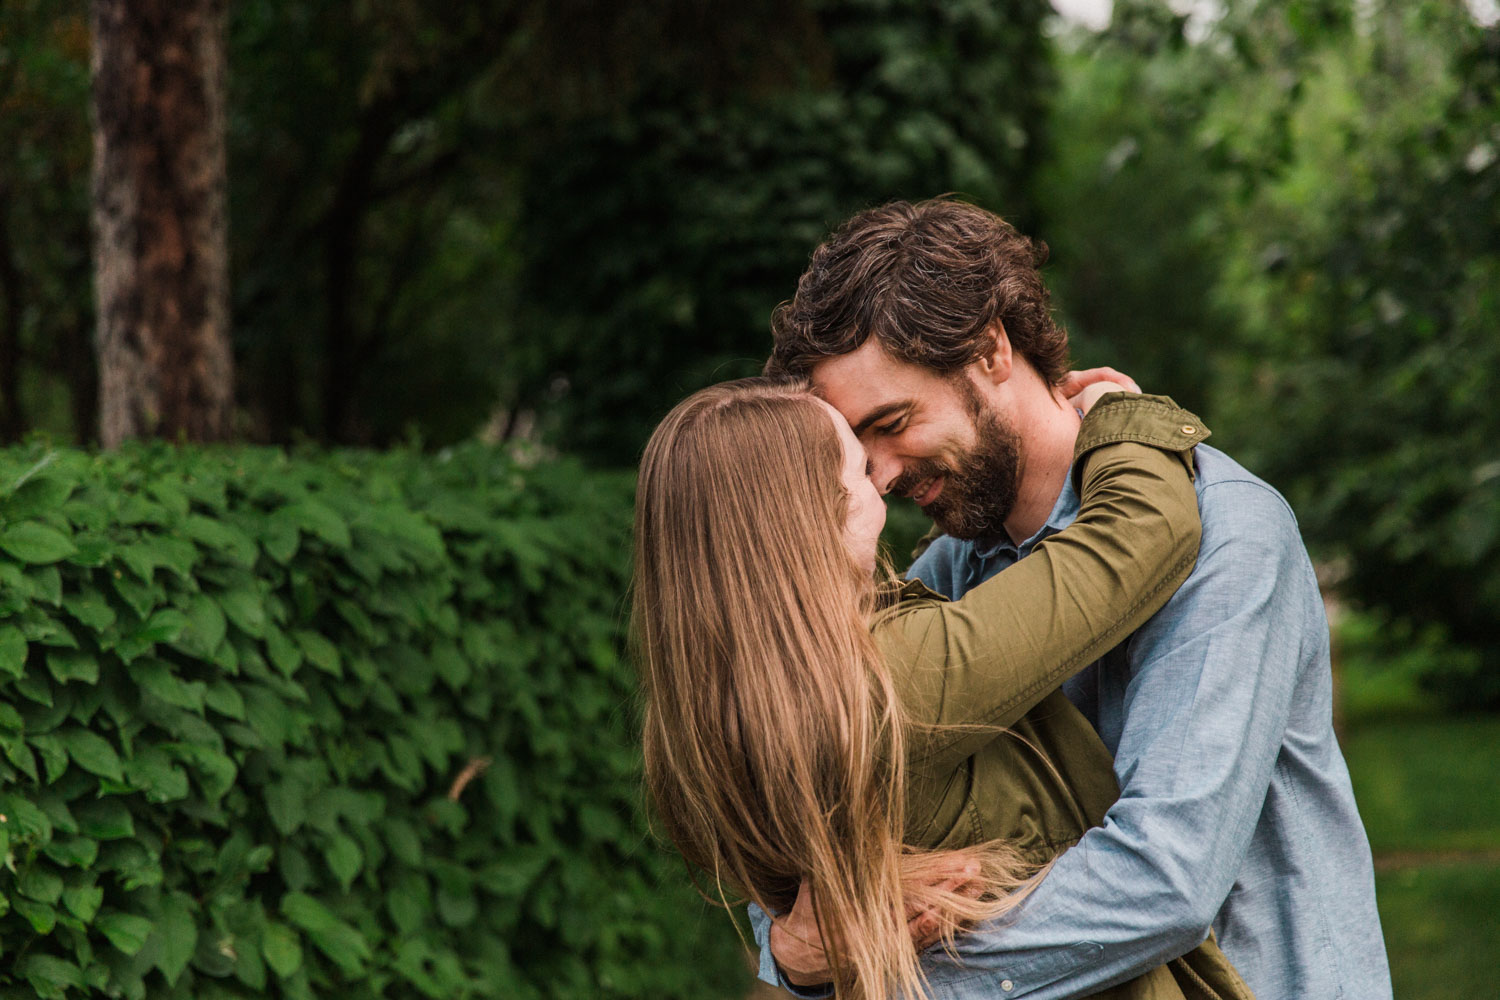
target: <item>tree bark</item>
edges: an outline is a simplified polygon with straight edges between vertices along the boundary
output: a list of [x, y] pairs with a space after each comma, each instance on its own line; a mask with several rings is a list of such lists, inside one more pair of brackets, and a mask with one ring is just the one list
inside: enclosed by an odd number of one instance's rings
[[232, 433], [233, 369], [229, 324], [225, 130], [225, 0], [91, 0], [94, 155], [93, 203], [98, 324], [100, 442], [107, 448], [133, 437], [185, 438], [194, 441], [224, 440]]

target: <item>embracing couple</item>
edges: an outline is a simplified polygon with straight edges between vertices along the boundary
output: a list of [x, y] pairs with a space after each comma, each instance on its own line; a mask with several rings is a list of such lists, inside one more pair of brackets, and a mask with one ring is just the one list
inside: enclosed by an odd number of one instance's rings
[[[1375, 903], [1371, 856], [1333, 729], [1328, 630], [1317, 584], [1290, 510], [1274, 490], [1202, 440], [1209, 434], [1198, 418], [1109, 370], [1069, 373], [1066, 334], [1054, 324], [1038, 266], [1046, 253], [993, 214], [957, 201], [888, 204], [856, 215], [816, 250], [792, 300], [777, 309], [767, 377], [713, 386], [685, 400], [662, 422], [645, 451], [638, 484], [633, 625], [644, 687], [646, 776], [664, 829], [715, 890], [749, 897], [764, 979], [801, 996], [995, 998], [1252, 998], [1263, 1000], [1382, 1000], [1392, 993]], [[941, 532], [900, 580], [879, 559], [885, 493], [914, 497]]]

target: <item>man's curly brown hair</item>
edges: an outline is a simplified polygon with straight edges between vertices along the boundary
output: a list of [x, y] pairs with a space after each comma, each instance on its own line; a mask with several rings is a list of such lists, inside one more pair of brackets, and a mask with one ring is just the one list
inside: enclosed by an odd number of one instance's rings
[[855, 215], [815, 250], [792, 300], [779, 304], [772, 317], [774, 348], [764, 370], [770, 375], [806, 377], [820, 360], [853, 352], [872, 336], [893, 356], [950, 376], [986, 354], [989, 348], [988, 328], [998, 319], [1016, 351], [1050, 384], [1060, 384], [1069, 369], [1067, 335], [1051, 318], [1048, 292], [1037, 269], [1047, 258], [1046, 244], [1028, 239], [994, 213], [960, 201], [940, 198], [915, 203], [896, 201]]

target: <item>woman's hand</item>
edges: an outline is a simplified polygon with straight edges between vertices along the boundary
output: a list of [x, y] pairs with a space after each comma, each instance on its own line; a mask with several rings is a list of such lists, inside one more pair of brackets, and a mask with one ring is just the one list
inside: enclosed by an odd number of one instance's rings
[[1134, 380], [1113, 368], [1100, 367], [1081, 371], [1071, 372], [1059, 388], [1068, 402], [1083, 413], [1087, 413], [1098, 399], [1107, 393], [1120, 391], [1139, 393], [1141, 389]]

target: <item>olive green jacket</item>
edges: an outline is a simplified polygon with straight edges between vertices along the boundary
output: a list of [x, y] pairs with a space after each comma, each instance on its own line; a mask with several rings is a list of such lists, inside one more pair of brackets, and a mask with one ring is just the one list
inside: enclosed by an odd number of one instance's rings
[[[1082, 423], [1074, 457], [1082, 508], [1071, 527], [1038, 543], [1032, 554], [951, 603], [910, 581], [872, 624], [877, 645], [888, 660], [907, 720], [907, 841], [927, 847], [960, 847], [999, 837], [1010, 841], [1032, 862], [1045, 862], [1076, 842], [1088, 827], [1099, 824], [1119, 793], [1109, 754], [1092, 727], [1058, 689], [1061, 682], [1125, 639], [1163, 605], [1194, 567], [1201, 529], [1192, 477], [1192, 447], [1209, 435], [1199, 419], [1162, 396], [1112, 395], [1099, 402]], [[1190, 954], [1097, 996], [1119, 1000], [1250, 999], [1250, 992], [1211, 938]]]

